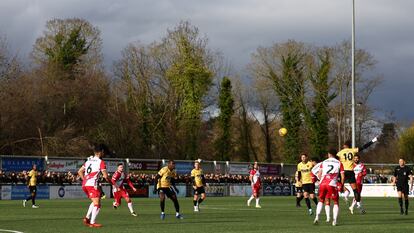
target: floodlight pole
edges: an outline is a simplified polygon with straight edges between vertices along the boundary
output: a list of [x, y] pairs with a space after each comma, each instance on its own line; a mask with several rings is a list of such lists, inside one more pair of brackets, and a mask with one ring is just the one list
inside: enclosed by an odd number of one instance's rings
[[356, 126], [355, 119], [355, 0], [352, 0], [352, 46], [351, 44], [352, 50], [351, 56], [352, 62], [352, 72], [351, 76], [352, 101], [351, 105], [352, 111], [352, 120], [351, 124], [352, 130], [352, 147], [356, 147], [355, 136], [355, 124]]

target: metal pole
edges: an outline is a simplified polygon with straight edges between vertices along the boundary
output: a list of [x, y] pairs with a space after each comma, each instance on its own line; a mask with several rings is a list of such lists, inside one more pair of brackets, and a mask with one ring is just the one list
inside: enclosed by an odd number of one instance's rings
[[352, 102], [351, 106], [352, 110], [352, 120], [351, 124], [352, 130], [352, 147], [356, 147], [355, 140], [355, 93], [355, 0], [352, 0], [352, 56], [351, 54], [352, 60]]

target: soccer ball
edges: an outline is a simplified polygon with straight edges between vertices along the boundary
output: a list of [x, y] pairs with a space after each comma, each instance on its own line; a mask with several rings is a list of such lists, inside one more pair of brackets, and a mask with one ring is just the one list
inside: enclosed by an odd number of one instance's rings
[[280, 128], [279, 131], [279, 135], [283, 137], [284, 136], [287, 134], [287, 129], [285, 128]]

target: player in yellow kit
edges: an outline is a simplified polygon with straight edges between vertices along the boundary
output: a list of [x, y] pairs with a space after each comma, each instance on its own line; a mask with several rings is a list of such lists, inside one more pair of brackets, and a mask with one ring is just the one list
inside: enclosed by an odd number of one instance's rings
[[[354, 156], [359, 152], [363, 151], [377, 141], [377, 137], [376, 137], [364, 145], [360, 148], [357, 147], [353, 148], [352, 147], [351, 141], [344, 142], [343, 149], [337, 153], [337, 155], [344, 168], [344, 172], [345, 176], [344, 183], [349, 183], [353, 191], [355, 200], [356, 202], [357, 208], [361, 210], [361, 212], [365, 212], [361, 205], [360, 200], [361, 200], [361, 196], [357, 189], [355, 176], [354, 169]], [[353, 209], [350, 209], [352, 213]]]
[[176, 212], [176, 219], [183, 219], [183, 216], [179, 213], [180, 207], [177, 198], [177, 193], [179, 192], [175, 185], [175, 180], [177, 176], [175, 169], [175, 164], [174, 160], [169, 160], [168, 165], [162, 168], [158, 173], [155, 179], [154, 193], [158, 192], [160, 198], [161, 216], [161, 220], [165, 220], [165, 215], [164, 211], [165, 207], [165, 198], [166, 196], [172, 200], [174, 204]]
[[299, 173], [300, 172], [296, 171], [295, 176], [295, 180], [296, 180], [295, 184], [296, 200], [296, 207], [301, 207], [300, 203], [303, 198], [302, 182], [301, 184], [300, 180]]
[[30, 196], [29, 196], [24, 200], [23, 201], [23, 205], [25, 208], [27, 200], [31, 200], [32, 202], [32, 208], [38, 208], [40, 207], [35, 204], [35, 200], [37, 193], [37, 166], [34, 164], [33, 163], [32, 169], [28, 174], [26, 178], [28, 181], [28, 187], [30, 192]]
[[[199, 205], [204, 201], [206, 197], [205, 188], [204, 189], [205, 184], [205, 180], [204, 176], [203, 171], [201, 168], [199, 161], [195, 161], [194, 165], [194, 169], [191, 172], [191, 177], [193, 185], [194, 193], [194, 197], [193, 201], [194, 207], [194, 211], [197, 212], [199, 211]], [[199, 195], [201, 196], [199, 199]]]
[[297, 166], [297, 171], [296, 182], [301, 182], [303, 191], [303, 195], [308, 209], [309, 215], [312, 215], [313, 213], [311, 206], [311, 204], [309, 198], [311, 198], [317, 206], [318, 201], [314, 194], [315, 188], [315, 186], [312, 179], [312, 175], [311, 171], [313, 167], [313, 163], [308, 159], [308, 155], [304, 153], [302, 154], [301, 155], [301, 161]]

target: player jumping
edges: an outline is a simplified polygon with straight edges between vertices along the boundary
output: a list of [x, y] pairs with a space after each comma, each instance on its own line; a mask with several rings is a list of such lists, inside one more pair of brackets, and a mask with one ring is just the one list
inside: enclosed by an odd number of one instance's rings
[[256, 200], [256, 208], [261, 208], [260, 203], [260, 197], [261, 181], [260, 177], [259, 166], [257, 162], [255, 162], [251, 171], [250, 169], [250, 174], [249, 179], [251, 183], [252, 190], [252, 194], [248, 201], [247, 202], [247, 206], [250, 206], [251, 201], [255, 198]]
[[165, 220], [165, 211], [164, 213], [165, 205], [165, 198], [166, 196], [172, 200], [174, 204], [176, 212], [176, 219], [183, 219], [183, 217], [179, 211], [180, 209], [177, 197], [178, 190], [175, 185], [176, 173], [175, 168], [175, 164], [174, 160], [170, 160], [167, 166], [163, 167], [158, 173], [155, 179], [154, 193], [159, 192], [160, 202], [161, 214], [160, 216], [161, 220]]
[[308, 155], [306, 154], [301, 154], [301, 162], [297, 164], [298, 179], [300, 176], [300, 180], [296, 180], [296, 182], [300, 181], [302, 184], [303, 192], [306, 204], [308, 209], [309, 215], [313, 215], [313, 210], [312, 212], [311, 204], [309, 198], [311, 198], [314, 202], [316, 206], [318, 202], [317, 199], [314, 194], [315, 188], [315, 186], [312, 180], [311, 170], [313, 166], [312, 162], [308, 161]]
[[132, 201], [129, 197], [129, 195], [127, 191], [124, 186], [124, 183], [127, 183], [131, 189], [135, 192], [136, 190], [128, 175], [125, 174], [123, 170], [124, 168], [122, 163], [119, 163], [117, 167], [117, 171], [113, 174], [112, 178], [113, 190], [114, 201], [113, 206], [116, 210], [120, 205], [121, 203], [121, 199], [124, 198], [126, 202], [132, 216], [137, 216], [133, 209]]
[[[409, 190], [412, 191], [413, 189], [413, 174], [411, 168], [410, 168], [405, 164], [405, 160], [401, 158], [400, 160], [399, 158], [399, 166], [396, 167], [394, 171], [394, 175], [392, 179], [392, 184], [397, 186], [398, 198], [400, 209], [400, 211], [401, 215], [406, 214], [404, 215], [408, 215], [408, 209], [409, 203], [408, 199], [409, 191], [408, 178], [410, 178], [411, 189]], [[403, 197], [405, 201], [405, 211], [404, 213], [403, 206]]]
[[98, 181], [100, 173], [102, 173], [103, 177], [110, 183], [106, 169], [105, 162], [101, 159], [105, 154], [109, 154], [109, 149], [103, 144], [95, 145], [94, 150], [94, 156], [89, 157], [82, 167], [79, 169], [78, 174], [82, 180], [82, 189], [91, 200], [91, 204], [90, 205], [87, 213], [83, 220], [85, 225], [96, 228], [103, 226], [100, 224], [96, 223], [96, 219], [99, 213], [101, 205], [101, 194], [97, 186]]
[[345, 183], [349, 183], [353, 191], [355, 200], [356, 200], [356, 205], [359, 210], [360, 208], [362, 213], [364, 211], [362, 207], [360, 202], [361, 198], [360, 193], [359, 193], [357, 188], [354, 170], [354, 158], [355, 154], [364, 150], [370, 146], [377, 141], [377, 137], [376, 137], [364, 145], [360, 148], [356, 147], [357, 148], [352, 148], [351, 143], [350, 141], [345, 142], [344, 146], [343, 144], [343, 149], [336, 154], [339, 158], [344, 167], [345, 175]]
[[[332, 199], [334, 203], [333, 212], [333, 218], [332, 225], [336, 227], [339, 211], [339, 199], [338, 188], [337, 186], [341, 187], [344, 181], [344, 170], [343, 166], [335, 157], [337, 151], [335, 149], [331, 149], [328, 153], [328, 158], [321, 163], [320, 168], [318, 175], [318, 179], [321, 181], [319, 187], [319, 202], [317, 206], [315, 219], [313, 224], [318, 224], [319, 220], [319, 216], [322, 210], [323, 205], [325, 202], [325, 211], [330, 211], [330, 199]], [[338, 179], [339, 173], [341, 176], [341, 181], [342, 182], [338, 183]]]
[[[204, 185], [205, 187], [205, 180], [204, 176], [203, 171], [200, 166], [200, 162], [196, 160], [194, 164], [194, 168], [191, 172], [191, 177], [193, 185], [194, 193], [194, 197], [193, 201], [194, 207], [194, 211], [197, 212], [199, 211], [199, 207], [202, 202], [206, 199], [206, 195]], [[199, 195], [201, 196], [199, 199]]]

